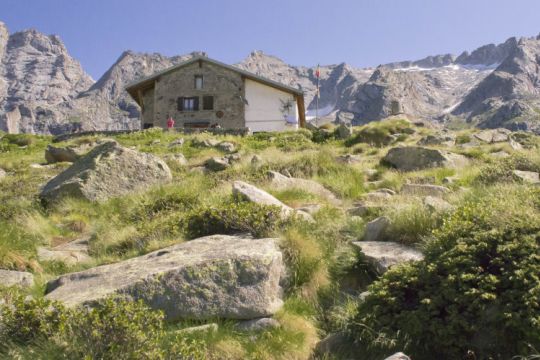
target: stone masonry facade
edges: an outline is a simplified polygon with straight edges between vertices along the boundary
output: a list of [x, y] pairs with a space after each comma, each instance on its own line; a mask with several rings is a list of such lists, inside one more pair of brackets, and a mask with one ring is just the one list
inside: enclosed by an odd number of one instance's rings
[[[218, 125], [224, 128], [245, 128], [245, 119], [244, 115], [245, 105], [245, 88], [242, 75], [229, 69], [206, 62], [200, 61], [179, 68], [171, 72], [162, 75], [154, 82], [154, 87], [146, 90], [143, 94], [144, 109], [143, 114], [143, 122], [158, 127], [166, 128], [167, 116], [171, 115], [175, 121], [175, 126], [180, 128], [207, 123], [211, 126]], [[186, 110], [178, 103], [183, 101], [182, 98], [198, 98], [198, 109]], [[211, 110], [203, 110], [205, 96], [213, 96], [213, 105]], [[195, 76], [202, 77], [202, 89], [196, 89], [195, 82]]]

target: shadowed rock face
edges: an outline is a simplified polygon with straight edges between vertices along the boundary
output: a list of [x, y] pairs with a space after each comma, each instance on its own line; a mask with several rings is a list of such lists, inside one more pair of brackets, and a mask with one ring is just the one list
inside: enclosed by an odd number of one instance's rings
[[125, 148], [114, 141], [107, 141], [91, 150], [88, 154], [80, 158], [70, 167], [49, 181], [44, 187], [40, 195], [41, 199], [48, 203], [58, 201], [66, 197], [84, 198], [93, 201], [102, 201], [110, 198], [145, 189], [153, 185], [166, 183], [172, 179], [170, 170], [164, 161], [156, 156]]
[[167, 318], [173, 320], [182, 318], [195, 319], [223, 318], [236, 319], [250, 319], [273, 315], [282, 305], [280, 280], [284, 271], [282, 256], [274, 239], [255, 239], [222, 235], [213, 235], [165, 248], [149, 254], [114, 264], [101, 266], [80, 272], [64, 275], [48, 283], [46, 298], [61, 301], [70, 306], [92, 304], [108, 296], [116, 296], [136, 300], [142, 300], [152, 308], [163, 310]]

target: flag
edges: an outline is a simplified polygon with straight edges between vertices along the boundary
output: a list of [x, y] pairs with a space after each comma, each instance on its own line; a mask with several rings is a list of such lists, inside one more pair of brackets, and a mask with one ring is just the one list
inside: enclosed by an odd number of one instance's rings
[[315, 72], [315, 75], [318, 79], [320, 76], [320, 68], [318, 63], [317, 68]]

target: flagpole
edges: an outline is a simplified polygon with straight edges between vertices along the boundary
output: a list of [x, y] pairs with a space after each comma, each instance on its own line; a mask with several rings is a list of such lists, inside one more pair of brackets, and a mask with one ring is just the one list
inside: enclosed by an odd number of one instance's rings
[[317, 83], [316, 98], [316, 119], [315, 123], [317, 127], [319, 126], [318, 119], [319, 98], [320, 95], [319, 86], [320, 72], [319, 65], [317, 65], [316, 75], [317, 79]]

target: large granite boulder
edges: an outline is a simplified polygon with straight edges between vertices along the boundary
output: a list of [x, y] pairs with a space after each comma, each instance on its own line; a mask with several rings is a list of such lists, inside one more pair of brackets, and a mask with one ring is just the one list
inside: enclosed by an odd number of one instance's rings
[[308, 221], [313, 221], [313, 218], [306, 212], [295, 210], [280, 201], [269, 193], [243, 181], [235, 181], [233, 184], [233, 195], [244, 200], [258, 204], [276, 206], [281, 209], [281, 219], [287, 219], [295, 215], [299, 216]]
[[522, 182], [534, 184], [539, 184], [540, 182], [540, 175], [538, 172], [526, 171], [517, 170], [513, 170], [513, 175]]
[[509, 141], [509, 136], [512, 132], [510, 130], [502, 128], [496, 129], [489, 129], [483, 130], [473, 135], [476, 139], [480, 140], [486, 143], [493, 143], [504, 142]]
[[268, 174], [271, 182], [272, 188], [277, 190], [296, 189], [300, 189], [314, 194], [324, 199], [333, 204], [338, 204], [339, 201], [332, 192], [319, 183], [315, 181], [307, 179], [297, 178], [288, 177], [277, 172], [273, 171], [269, 171]]
[[387, 154], [382, 160], [382, 162], [403, 171], [408, 171], [419, 170], [436, 167], [449, 167], [453, 168], [463, 166], [467, 164], [467, 159], [462, 155], [435, 149], [411, 146], [412, 147], [396, 147], [389, 150]]
[[27, 272], [16, 271], [6, 270], [0, 269], [0, 286], [8, 287], [11, 286], [16, 286], [25, 287], [32, 286], [34, 282], [34, 278], [32, 274]]
[[409, 357], [403, 353], [402, 352], [398, 352], [383, 360], [410, 360], [410, 357]]
[[166, 163], [159, 158], [151, 154], [141, 153], [131, 149], [124, 148], [114, 141], [108, 141], [97, 146], [86, 155], [78, 160], [70, 167], [48, 182], [41, 191], [40, 198], [46, 202], [53, 202], [66, 197], [84, 198], [93, 201], [103, 201], [110, 198], [145, 189], [150, 186], [169, 182], [172, 178], [170, 170]]
[[380, 273], [384, 273], [391, 267], [404, 262], [422, 260], [424, 257], [422, 253], [415, 249], [395, 242], [375, 241], [362, 241], [358, 242], [353, 242], [353, 245], [358, 246], [361, 251], [376, 269]]
[[47, 284], [46, 299], [63, 301], [67, 306], [90, 305], [109, 296], [144, 301], [150, 308], [163, 310], [168, 320], [185, 319], [209, 319], [213, 318], [250, 319], [269, 316], [275, 313], [283, 304], [280, 283], [284, 270], [282, 255], [278, 247], [276, 239], [255, 239], [235, 236], [213, 235], [172, 246], [135, 258], [109, 265], [105, 265], [79, 272], [63, 275]]

